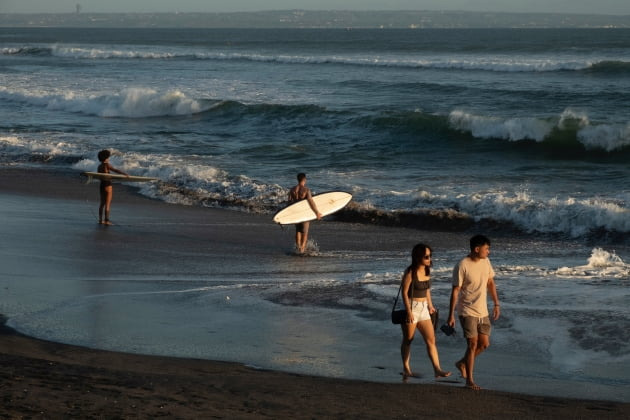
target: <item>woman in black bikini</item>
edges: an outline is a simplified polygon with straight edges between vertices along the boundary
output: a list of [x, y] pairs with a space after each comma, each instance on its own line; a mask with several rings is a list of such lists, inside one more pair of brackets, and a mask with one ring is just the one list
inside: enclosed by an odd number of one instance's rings
[[[109, 219], [110, 213], [110, 207], [113, 195], [113, 188], [111, 180], [101, 180], [100, 187], [99, 224], [110, 225], [112, 224]], [[110, 150], [103, 150], [98, 153], [98, 158], [101, 163], [98, 167], [97, 172], [102, 173], [106, 173], [115, 172], [123, 175], [128, 176], [126, 173], [113, 167], [108, 160], [111, 155]]]
[[407, 380], [407, 378], [420, 376], [413, 373], [410, 368], [410, 349], [416, 329], [421, 333], [426, 344], [427, 352], [433, 366], [435, 378], [442, 378], [450, 376], [451, 372], [443, 371], [440, 366], [433, 325], [429, 314], [436, 312], [431, 300], [430, 285], [430, 268], [432, 264], [432, 251], [430, 247], [421, 243], [415, 246], [412, 251], [412, 263], [405, 271], [403, 275], [401, 292], [407, 313], [406, 323], [401, 324], [403, 337], [401, 347], [401, 353], [403, 365], [403, 380]]

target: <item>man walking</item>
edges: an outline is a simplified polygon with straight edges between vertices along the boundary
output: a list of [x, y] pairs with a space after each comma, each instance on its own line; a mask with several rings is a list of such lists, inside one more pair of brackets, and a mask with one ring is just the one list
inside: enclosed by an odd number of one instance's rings
[[[318, 210], [313, 198], [310, 189], [306, 185], [306, 175], [300, 172], [297, 176], [298, 184], [289, 190], [289, 195], [288, 199], [290, 204], [305, 199], [307, 200], [311, 208], [316, 215], [319, 221], [322, 217], [321, 213]], [[296, 232], [295, 239], [297, 251], [299, 253], [304, 253], [306, 249], [310, 222], [303, 222], [295, 225]]]
[[474, 390], [482, 389], [474, 381], [474, 366], [476, 357], [484, 351], [490, 344], [491, 325], [487, 303], [488, 291], [494, 303], [492, 317], [493, 321], [498, 319], [500, 315], [500, 307], [494, 279], [494, 271], [488, 258], [490, 251], [490, 240], [482, 235], [475, 235], [470, 240], [470, 254], [461, 260], [454, 268], [448, 320], [448, 325], [454, 328], [455, 322], [454, 311], [457, 310], [462, 328], [467, 341], [467, 347], [464, 357], [455, 364], [466, 381], [466, 386]]

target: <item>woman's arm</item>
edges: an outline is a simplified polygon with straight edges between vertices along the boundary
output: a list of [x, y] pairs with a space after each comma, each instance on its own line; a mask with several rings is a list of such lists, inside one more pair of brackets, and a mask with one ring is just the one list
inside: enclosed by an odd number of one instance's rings
[[431, 314], [435, 312], [435, 309], [432, 302], [431, 293], [430, 289], [427, 289], [427, 293], [426, 298], [427, 296], [427, 302], [430, 315]]

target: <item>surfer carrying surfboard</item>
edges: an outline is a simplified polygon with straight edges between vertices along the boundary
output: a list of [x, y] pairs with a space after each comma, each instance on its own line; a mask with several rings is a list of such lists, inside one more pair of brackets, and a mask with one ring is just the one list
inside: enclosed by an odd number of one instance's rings
[[[110, 225], [112, 224], [109, 219], [110, 213], [110, 208], [113, 195], [113, 188], [112, 181], [108, 179], [100, 179], [100, 187], [99, 224]], [[98, 160], [101, 162], [98, 167], [97, 172], [102, 173], [107, 173], [114, 172], [128, 177], [128, 174], [112, 166], [108, 160], [111, 155], [110, 150], [101, 150], [98, 154]]]
[[[301, 200], [306, 199], [314, 213], [317, 215], [317, 220], [321, 219], [322, 215], [318, 210], [313, 198], [310, 189], [306, 185], [306, 174], [300, 172], [297, 176], [298, 184], [289, 191], [288, 199], [290, 204], [294, 203]], [[295, 224], [296, 233], [295, 236], [296, 248], [299, 253], [304, 253], [306, 249], [310, 224], [310, 221]]]

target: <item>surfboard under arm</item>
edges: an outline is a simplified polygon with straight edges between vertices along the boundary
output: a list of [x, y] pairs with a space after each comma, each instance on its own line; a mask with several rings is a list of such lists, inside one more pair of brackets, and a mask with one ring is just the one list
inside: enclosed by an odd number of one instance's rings
[[[282, 225], [300, 223], [317, 219], [316, 215], [307, 199], [303, 199], [286, 207], [275, 214], [272, 221]], [[319, 212], [324, 216], [332, 214], [338, 211], [347, 205], [352, 198], [351, 194], [339, 191], [333, 191], [315, 195], [312, 197]]]

